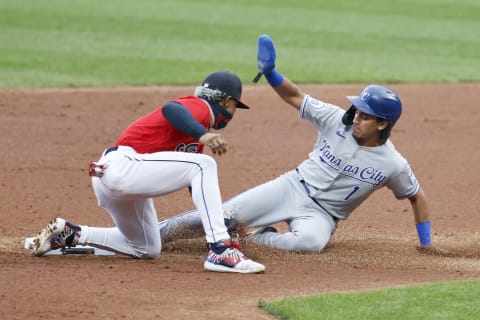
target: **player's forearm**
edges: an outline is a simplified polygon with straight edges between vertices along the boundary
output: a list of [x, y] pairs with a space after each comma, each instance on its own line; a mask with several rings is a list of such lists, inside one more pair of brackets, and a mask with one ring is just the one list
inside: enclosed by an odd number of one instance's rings
[[286, 78], [276, 69], [276, 49], [272, 39], [268, 35], [264, 34], [258, 37], [257, 61], [259, 73], [256, 78], [255, 76], [254, 82], [258, 81], [259, 77], [263, 74], [268, 82], [281, 98], [296, 109], [300, 109], [304, 94], [298, 87]]
[[416, 227], [420, 242], [422, 246], [431, 246], [431, 236], [430, 238], [431, 230], [431, 225], [429, 219], [430, 214], [425, 196], [422, 190], [420, 189], [415, 196], [409, 199], [411, 203], [415, 219]]
[[422, 189], [420, 189], [417, 193], [416, 195], [409, 199], [411, 203], [414, 215], [415, 222], [416, 224], [424, 222], [429, 221], [430, 215], [430, 214], [426, 198], [424, 193]]
[[286, 102], [295, 108], [299, 110], [305, 94], [293, 83], [288, 79], [284, 78], [282, 83], [278, 86], [274, 87], [273, 88], [280, 97]]

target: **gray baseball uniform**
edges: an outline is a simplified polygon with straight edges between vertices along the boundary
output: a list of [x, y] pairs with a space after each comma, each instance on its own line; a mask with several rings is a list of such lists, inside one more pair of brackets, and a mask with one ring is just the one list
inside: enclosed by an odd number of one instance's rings
[[[391, 141], [376, 147], [360, 146], [352, 135], [352, 125], [345, 126], [341, 120], [345, 111], [339, 107], [326, 103], [305, 95], [300, 109], [299, 116], [315, 125], [318, 130], [318, 138], [308, 158], [295, 169], [275, 179], [246, 191], [224, 203], [225, 217], [236, 219], [240, 224], [250, 227], [266, 226], [282, 221], [288, 223], [290, 231], [285, 233], [268, 232], [251, 237], [254, 242], [286, 250], [313, 251], [322, 251], [335, 230], [338, 220], [346, 219], [351, 213], [356, 208], [376, 190], [384, 186], [389, 187], [398, 199], [412, 197], [419, 189], [419, 185], [407, 161], [395, 148]], [[180, 228], [187, 227], [191, 230], [194, 225], [202, 226], [197, 211], [191, 211], [160, 223], [162, 239], [166, 240]]]

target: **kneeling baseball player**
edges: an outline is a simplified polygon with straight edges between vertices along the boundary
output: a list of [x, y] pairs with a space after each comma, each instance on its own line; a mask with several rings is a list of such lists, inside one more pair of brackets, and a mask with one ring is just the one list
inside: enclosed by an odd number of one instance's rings
[[206, 270], [219, 272], [258, 273], [266, 270], [263, 265], [247, 258], [236, 243], [231, 239], [224, 221], [221, 196], [219, 188], [216, 162], [212, 157], [202, 154], [204, 146], [208, 146], [214, 154], [223, 155], [227, 150], [227, 142], [221, 134], [210, 132], [210, 129], [222, 129], [230, 122], [237, 108], [250, 109], [241, 99], [242, 84], [237, 75], [227, 71], [218, 71], [207, 76], [196, 90], [195, 95], [182, 97], [172, 101], [133, 122], [123, 133], [113, 146], [105, 150], [97, 162], [92, 162], [89, 172], [92, 177], [92, 185], [99, 205], [107, 210], [116, 224], [115, 228], [101, 228], [76, 225], [61, 218], [55, 218], [34, 238], [33, 255], [41, 256], [51, 250], [79, 245], [88, 245], [142, 259], [153, 259], [161, 253], [161, 239], [158, 230], [158, 219], [152, 197], [160, 196], [187, 187], [191, 188], [192, 199], [197, 209], [209, 248], [204, 264]]

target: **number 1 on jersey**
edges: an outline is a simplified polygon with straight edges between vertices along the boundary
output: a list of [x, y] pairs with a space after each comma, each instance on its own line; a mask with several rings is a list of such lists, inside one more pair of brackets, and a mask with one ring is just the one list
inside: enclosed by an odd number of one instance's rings
[[353, 189], [344, 199], [346, 201], [356, 192], [361, 188], [358, 186], [354, 186]]

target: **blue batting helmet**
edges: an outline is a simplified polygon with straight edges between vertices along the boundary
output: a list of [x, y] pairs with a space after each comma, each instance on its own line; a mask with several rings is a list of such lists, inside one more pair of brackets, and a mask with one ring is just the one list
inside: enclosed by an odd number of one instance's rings
[[369, 85], [363, 90], [359, 96], [349, 96], [347, 97], [352, 103], [355, 108], [363, 112], [386, 120], [394, 124], [400, 117], [402, 110], [402, 104], [398, 96], [391, 90], [385, 87], [378, 85]]

